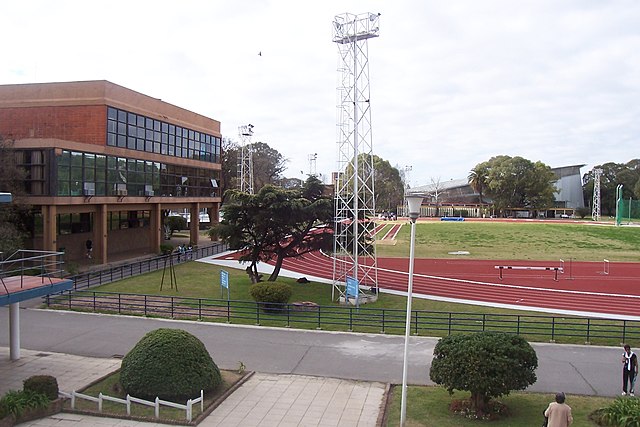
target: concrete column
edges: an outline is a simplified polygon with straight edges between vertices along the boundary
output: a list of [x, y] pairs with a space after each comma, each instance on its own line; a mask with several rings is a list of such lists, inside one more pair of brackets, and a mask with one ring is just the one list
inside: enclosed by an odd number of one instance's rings
[[10, 344], [10, 360], [16, 360], [20, 359], [20, 336], [19, 307], [19, 303], [13, 303], [9, 305], [10, 317], [10, 338], [9, 336]]
[[190, 241], [195, 245], [197, 245], [199, 240], [199, 212], [200, 204], [197, 202], [191, 204], [190, 213]]
[[101, 204], [96, 213], [94, 236], [94, 247], [97, 247], [99, 253], [93, 255], [100, 258], [102, 264], [108, 264], [108, 211], [107, 204]]
[[57, 245], [57, 236], [56, 232], [57, 228], [57, 218], [56, 220], [57, 209], [55, 205], [49, 205], [45, 206], [42, 206], [43, 224], [43, 241], [42, 248], [43, 250], [54, 251], [58, 250]]
[[162, 214], [161, 205], [158, 203], [154, 203], [151, 208], [150, 213], [150, 236], [151, 248], [150, 248], [153, 253], [160, 253], [160, 246], [164, 238], [164, 234], [162, 228]]

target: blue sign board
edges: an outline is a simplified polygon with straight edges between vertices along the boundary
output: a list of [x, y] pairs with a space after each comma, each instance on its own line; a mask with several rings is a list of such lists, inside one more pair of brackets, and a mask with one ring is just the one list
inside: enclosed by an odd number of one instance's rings
[[346, 278], [346, 291], [347, 297], [349, 296], [353, 296], [357, 298], [359, 294], [359, 285], [358, 280], [348, 276]]
[[227, 288], [228, 290], [229, 286], [229, 275], [227, 271], [223, 270], [221, 270], [220, 273], [220, 279], [221, 287]]

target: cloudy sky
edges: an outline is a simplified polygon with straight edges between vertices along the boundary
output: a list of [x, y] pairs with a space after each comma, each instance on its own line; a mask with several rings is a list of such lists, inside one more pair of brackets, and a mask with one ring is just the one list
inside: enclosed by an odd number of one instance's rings
[[0, 84], [104, 79], [221, 121], [223, 136], [238, 140], [238, 126], [254, 124], [254, 141], [265, 142], [289, 159], [287, 177], [304, 177], [309, 171], [309, 155], [317, 152], [317, 171], [327, 178], [337, 165], [336, 113], [339, 54], [332, 40], [332, 18], [343, 13], [380, 12], [380, 37], [369, 41], [373, 152], [401, 169], [411, 165], [410, 182], [413, 186], [466, 177], [471, 167], [496, 155], [520, 156], [555, 167], [586, 163], [583, 173], [604, 162], [625, 162], [640, 156], [640, 0], [455, 0], [447, 1], [425, 0], [313, 1], [291, 0], [75, 1], [23, 0], [0, 3]]

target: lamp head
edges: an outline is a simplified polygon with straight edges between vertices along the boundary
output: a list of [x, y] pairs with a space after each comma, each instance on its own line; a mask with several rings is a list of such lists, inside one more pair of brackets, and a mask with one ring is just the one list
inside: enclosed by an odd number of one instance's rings
[[415, 222], [420, 215], [420, 209], [422, 202], [424, 198], [418, 195], [406, 195], [406, 199], [408, 206], [409, 213], [409, 217], [412, 222]]

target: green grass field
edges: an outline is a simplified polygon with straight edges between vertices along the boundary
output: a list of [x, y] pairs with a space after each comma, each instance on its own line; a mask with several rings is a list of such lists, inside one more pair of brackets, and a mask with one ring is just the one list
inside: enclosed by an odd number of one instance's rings
[[[483, 259], [526, 260], [552, 260], [573, 258], [578, 261], [599, 261], [606, 258], [612, 261], [623, 261], [640, 262], [640, 227], [623, 226], [619, 227], [598, 225], [588, 222], [565, 223], [543, 222], [447, 222], [429, 221], [416, 223], [416, 258], [442, 258], [453, 257], [447, 252], [458, 251], [469, 251], [468, 258]], [[410, 227], [407, 223], [398, 233], [396, 245], [378, 245], [377, 251], [378, 257], [408, 257], [409, 249]]]

